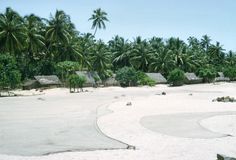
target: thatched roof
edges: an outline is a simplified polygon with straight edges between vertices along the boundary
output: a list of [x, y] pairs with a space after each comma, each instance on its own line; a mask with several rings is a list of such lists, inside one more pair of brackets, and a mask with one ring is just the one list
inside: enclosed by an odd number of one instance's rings
[[41, 85], [60, 85], [61, 83], [61, 82], [57, 76], [55, 75], [49, 75], [45, 76], [34, 76], [34, 77], [40, 84]]
[[[88, 71], [76, 71], [76, 74], [80, 76], [84, 76], [86, 79], [85, 86], [92, 86], [96, 84], [95, 81], [95, 77], [99, 78], [100, 79], [97, 73], [98, 72]], [[98, 83], [101, 81], [96, 82]]]
[[114, 73], [112, 76], [107, 79], [106, 78], [105, 85], [106, 86], [119, 86], [120, 84], [119, 83], [115, 78], [116, 75]]
[[219, 72], [218, 71], [217, 76], [215, 79], [216, 82], [225, 81], [230, 81], [230, 78], [226, 77], [225, 77], [223, 72]]
[[188, 73], [188, 72], [184, 74], [185, 76], [186, 83], [201, 83], [202, 82], [202, 78], [199, 78], [199, 77], [194, 74], [196, 73]]
[[28, 90], [36, 88], [40, 87], [39, 86], [39, 82], [36, 80], [29, 80], [25, 81], [23, 85], [22, 84], [23, 90]]
[[35, 83], [37, 83], [37, 80], [28, 80], [25, 82], [24, 83], [22, 86], [30, 86], [34, 84]]
[[194, 74], [196, 73], [185, 73], [185, 78], [186, 76], [187, 80], [191, 81], [192, 80], [196, 80], [201, 79]]
[[146, 75], [152, 79], [158, 84], [162, 84], [167, 83], [167, 81], [165, 77], [160, 73], [145, 73]]

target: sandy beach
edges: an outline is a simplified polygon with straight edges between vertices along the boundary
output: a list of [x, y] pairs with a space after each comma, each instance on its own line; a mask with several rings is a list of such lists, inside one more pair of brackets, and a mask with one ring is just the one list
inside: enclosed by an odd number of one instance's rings
[[[169, 87], [165, 85], [158, 85], [154, 87], [135, 87], [127, 88], [113, 87], [92, 89], [94, 88], [87, 88], [88, 92], [74, 94], [70, 94], [67, 89], [62, 88], [46, 90], [43, 95], [23, 97], [0, 98], [0, 123], [1, 131], [0, 160], [111, 160], [121, 160], [140, 159], [155, 160], [159, 159], [168, 160], [215, 160], [217, 153], [224, 154], [228, 156], [236, 157], [236, 107], [235, 103], [212, 102], [212, 100], [218, 97], [227, 96], [236, 97], [236, 83], [218, 83], [214, 84], [207, 84], [187, 85], [180, 87]], [[53, 136], [44, 138], [48, 135], [48, 128], [50, 128], [50, 134], [55, 132], [62, 131], [63, 127], [67, 129], [68, 133], [62, 133], [56, 138]], [[53, 140], [46, 148], [44, 143], [39, 147], [39, 143], [46, 139]], [[39, 155], [49, 152], [45, 150], [50, 150], [50, 152], [63, 152], [41, 156]], [[135, 146], [135, 150], [131, 149], [125, 149], [126, 144]], [[82, 143], [78, 143], [77, 139], [87, 139]], [[94, 148], [93, 151], [85, 151], [89, 147]], [[33, 144], [30, 150], [27, 148], [28, 144]], [[90, 130], [83, 126], [92, 126]], [[20, 130], [23, 129], [28, 129], [33, 127], [33, 130]], [[94, 132], [94, 128], [102, 133]], [[28, 128], [23, 124], [27, 121]], [[94, 121], [99, 128], [94, 127]], [[18, 138], [15, 133], [21, 133]], [[28, 138], [24, 137], [25, 134], [29, 134]], [[167, 95], [160, 95], [163, 91]], [[28, 123], [35, 119], [34, 123]], [[42, 125], [36, 129], [39, 123]], [[131, 101], [131, 105], [126, 104]], [[21, 122], [19, 126], [16, 122]], [[79, 135], [83, 131], [83, 136]], [[83, 145], [87, 147], [82, 149]]]

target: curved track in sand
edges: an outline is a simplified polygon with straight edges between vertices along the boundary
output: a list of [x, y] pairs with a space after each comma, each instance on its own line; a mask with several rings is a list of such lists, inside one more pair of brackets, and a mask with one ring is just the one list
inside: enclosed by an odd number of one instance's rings
[[[150, 116], [146, 116], [141, 119], [140, 122], [144, 127], [153, 131], [163, 134], [167, 135], [172, 136], [187, 138], [198, 138], [203, 139], [216, 138], [220, 138], [229, 136], [233, 136], [232, 135], [225, 133], [219, 132], [218, 133], [216, 128], [215, 131], [208, 129], [212, 127], [205, 125], [206, 126], [200, 124], [200, 122], [212, 117], [223, 115], [227, 116], [232, 115], [236, 116], [236, 112], [213, 112], [209, 113], [193, 113], [171, 114], [162, 115]], [[209, 122], [208, 125], [210, 125]]]

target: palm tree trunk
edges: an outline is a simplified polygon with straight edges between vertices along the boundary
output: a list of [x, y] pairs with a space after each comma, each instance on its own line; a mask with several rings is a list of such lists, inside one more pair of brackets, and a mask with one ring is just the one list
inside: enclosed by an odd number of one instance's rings
[[95, 28], [95, 31], [93, 35], [95, 38], [95, 35], [97, 31], [97, 25]]

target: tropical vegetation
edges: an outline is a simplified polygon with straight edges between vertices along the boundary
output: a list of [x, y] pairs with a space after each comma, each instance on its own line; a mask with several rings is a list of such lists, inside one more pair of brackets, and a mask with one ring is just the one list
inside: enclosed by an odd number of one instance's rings
[[[38, 16], [33, 14], [23, 16], [19, 14], [11, 8], [6, 8], [5, 12], [0, 14], [0, 53], [1, 57], [8, 58], [7, 63], [13, 63], [13, 71], [9, 71], [13, 74], [18, 85], [18, 77], [22, 81], [29, 79], [36, 75], [47, 75], [56, 74], [61, 77], [63, 81], [76, 70], [96, 71], [103, 81], [114, 73], [118, 75], [123, 72], [127, 72], [132, 75], [135, 72], [157, 72], [162, 73], [166, 78], [174, 69], [179, 69], [185, 72], [193, 72], [202, 77], [207, 82], [211, 81], [216, 72], [223, 72], [230, 76], [232, 80], [235, 79], [236, 61], [236, 54], [232, 51], [226, 52], [221, 43], [219, 42], [214, 43], [208, 35], [204, 35], [199, 39], [195, 37], [189, 37], [186, 41], [173, 37], [165, 39], [160, 37], [150, 37], [150, 39], [144, 39], [138, 36], [132, 40], [126, 39], [117, 35], [107, 42], [95, 39], [95, 36], [98, 29], [105, 29], [108, 21], [108, 14], [100, 8], [94, 11], [89, 21], [92, 21], [92, 29], [94, 29], [94, 34], [88, 33], [81, 33], [75, 27], [69, 15], [62, 10], [58, 10], [47, 19]], [[9, 65], [5, 65], [1, 61], [1, 72], [0, 83], [12, 87], [17, 87], [9, 83], [5, 84], [7, 74], [2, 72], [8, 70]], [[128, 85], [138, 84], [138, 78], [131, 76], [131, 80], [122, 82], [123, 85]]]
[[173, 86], [179, 86], [183, 85], [184, 81], [185, 78], [184, 73], [181, 69], [175, 69], [171, 71], [168, 77], [168, 82]]

